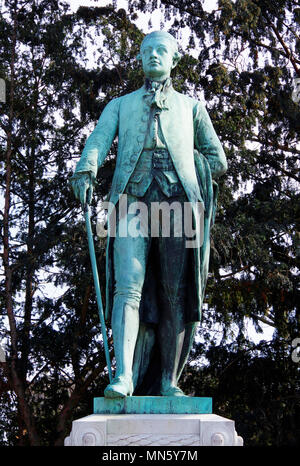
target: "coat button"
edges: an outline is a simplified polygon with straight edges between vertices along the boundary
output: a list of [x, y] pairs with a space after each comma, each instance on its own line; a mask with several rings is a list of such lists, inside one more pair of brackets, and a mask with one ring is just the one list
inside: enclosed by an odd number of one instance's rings
[[147, 127], [148, 126], [144, 125], [140, 127], [139, 130], [141, 133], [146, 133], [147, 129]]
[[145, 135], [143, 134], [141, 134], [137, 136], [137, 139], [138, 143], [143, 143], [145, 138]]

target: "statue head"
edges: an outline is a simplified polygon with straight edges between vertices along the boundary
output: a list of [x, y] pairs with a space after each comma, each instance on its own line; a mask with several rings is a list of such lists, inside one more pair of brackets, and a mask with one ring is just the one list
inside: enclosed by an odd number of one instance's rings
[[141, 44], [140, 53], [137, 58], [142, 61], [143, 69], [147, 78], [157, 81], [163, 81], [169, 77], [172, 69], [175, 67], [180, 59], [180, 55], [178, 51], [178, 45], [176, 40], [170, 33], [163, 31], [154, 31], [145, 36]]

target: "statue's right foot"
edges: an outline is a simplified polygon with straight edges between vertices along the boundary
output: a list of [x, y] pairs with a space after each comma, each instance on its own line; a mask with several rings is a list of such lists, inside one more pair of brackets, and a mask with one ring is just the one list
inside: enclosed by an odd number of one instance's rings
[[179, 387], [170, 385], [170, 386], [162, 390], [161, 391], [161, 395], [164, 396], [174, 396], [178, 397], [178, 396], [182, 397], [186, 397], [186, 396], [182, 390]]
[[133, 387], [132, 380], [131, 378], [127, 378], [123, 376], [119, 376], [114, 379], [111, 384], [108, 385], [104, 391], [104, 396], [107, 398], [118, 398], [122, 397], [131, 396], [133, 392]]

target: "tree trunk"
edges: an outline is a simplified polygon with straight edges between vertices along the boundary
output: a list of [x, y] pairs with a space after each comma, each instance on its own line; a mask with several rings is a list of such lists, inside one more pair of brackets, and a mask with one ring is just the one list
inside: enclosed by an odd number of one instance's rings
[[28, 216], [28, 227], [27, 250], [26, 281], [25, 301], [24, 312], [24, 325], [22, 335], [22, 350], [21, 348], [22, 356], [21, 355], [22, 376], [25, 384], [26, 382], [28, 367], [28, 359], [30, 351], [30, 338], [31, 320], [33, 301], [33, 297], [34, 291], [33, 286], [34, 266], [33, 247], [35, 223], [35, 197], [34, 193], [35, 187], [35, 151], [32, 147], [28, 165], [29, 183]]

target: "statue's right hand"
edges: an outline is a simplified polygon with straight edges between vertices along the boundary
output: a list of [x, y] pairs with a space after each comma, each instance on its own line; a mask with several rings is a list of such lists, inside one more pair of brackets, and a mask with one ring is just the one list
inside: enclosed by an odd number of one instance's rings
[[80, 172], [74, 174], [71, 179], [71, 183], [74, 194], [77, 199], [79, 199], [83, 207], [86, 203], [90, 204], [92, 199], [93, 189], [93, 183], [91, 174], [86, 172], [81, 174]]

